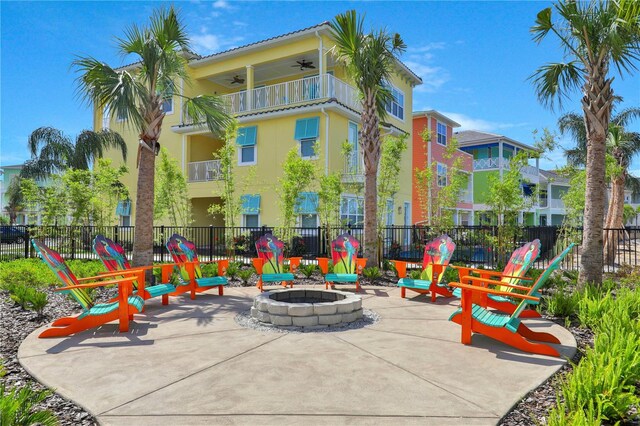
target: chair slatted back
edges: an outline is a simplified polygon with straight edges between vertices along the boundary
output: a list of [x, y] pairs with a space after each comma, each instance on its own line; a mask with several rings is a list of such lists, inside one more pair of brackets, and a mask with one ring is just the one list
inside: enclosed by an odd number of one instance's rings
[[[444, 234], [426, 244], [423, 256], [423, 268], [420, 279], [432, 282], [433, 278], [433, 265], [448, 265], [451, 258], [456, 247], [456, 245], [448, 235]], [[443, 279], [444, 273], [439, 276], [439, 281]]]
[[283, 265], [284, 267], [284, 243], [271, 234], [266, 234], [257, 240], [255, 245], [258, 256], [263, 262], [263, 274], [278, 274], [284, 272]]
[[[102, 235], [97, 235], [93, 242], [93, 249], [108, 271], [112, 272], [132, 269], [131, 266], [127, 258], [123, 247]], [[133, 289], [137, 289], [137, 281], [132, 281]]]
[[[573, 248], [575, 244], [571, 243], [568, 247], [550, 261], [549, 265], [536, 281], [527, 294], [532, 295], [536, 292], [541, 289], [547, 280], [555, 270], [559, 268], [561, 263], [566, 256]], [[517, 307], [511, 316], [512, 319], [520, 317], [519, 316], [526, 307], [530, 304], [530, 301], [523, 299]]]
[[[41, 258], [66, 287], [78, 285], [78, 281], [76, 277], [66, 264], [66, 263], [60, 254], [46, 246], [42, 241], [31, 239], [32, 244], [40, 258]], [[86, 291], [86, 290], [82, 288], [74, 289], [68, 291], [76, 300], [80, 304], [84, 310], [90, 310], [94, 305], [93, 301]]]
[[348, 233], [344, 233], [337, 237], [331, 244], [333, 269], [333, 272], [337, 274], [357, 274], [357, 255], [360, 244], [358, 240]]
[[195, 278], [202, 278], [202, 273], [198, 261], [195, 244], [178, 234], [173, 234], [166, 243], [166, 246], [171, 255], [173, 260], [177, 264], [178, 278], [184, 283], [189, 283], [189, 276], [185, 264], [188, 262], [195, 262], [194, 269]]
[[[525, 244], [513, 252], [503, 271], [503, 275], [514, 277], [524, 277], [527, 272], [534, 262], [538, 257], [540, 253], [541, 244], [539, 238]], [[500, 281], [510, 284], [516, 285], [520, 280], [517, 278], [513, 278], [503, 277]], [[502, 286], [497, 288], [502, 291], [513, 291], [512, 287]]]

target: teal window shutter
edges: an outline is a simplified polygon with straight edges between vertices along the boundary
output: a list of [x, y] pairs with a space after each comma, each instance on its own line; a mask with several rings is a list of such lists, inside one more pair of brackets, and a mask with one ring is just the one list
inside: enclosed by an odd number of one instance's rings
[[119, 201], [117, 206], [116, 209], [116, 215], [121, 216], [128, 216], [130, 215], [131, 207], [131, 203], [128, 199], [123, 201]]
[[295, 208], [295, 214], [317, 214], [318, 202], [318, 194], [313, 192], [301, 192], [298, 196]]
[[258, 214], [260, 211], [260, 200], [261, 196], [259, 194], [255, 194], [251, 195], [247, 194], [241, 196], [242, 209], [242, 214]]
[[238, 135], [236, 141], [237, 144], [241, 146], [251, 146], [256, 145], [257, 133], [257, 126], [251, 126], [249, 127], [243, 127], [238, 129]]
[[313, 138], [318, 138], [319, 134], [319, 117], [311, 117], [313, 118], [300, 119], [296, 120], [296, 123], [294, 137], [295, 140], [299, 140]]

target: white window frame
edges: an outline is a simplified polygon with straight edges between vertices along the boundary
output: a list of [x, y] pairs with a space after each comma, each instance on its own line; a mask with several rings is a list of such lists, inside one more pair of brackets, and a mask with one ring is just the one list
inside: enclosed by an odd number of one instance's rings
[[[392, 116], [399, 120], [404, 122], [406, 114], [405, 107], [405, 102], [406, 96], [404, 92], [397, 87], [390, 83], [385, 83], [390, 90], [392, 95], [393, 100], [389, 104], [385, 105], [385, 110]], [[393, 104], [395, 104], [400, 108], [402, 108], [402, 117], [399, 116], [393, 113]], [[394, 91], [402, 95], [402, 104], [398, 103], [398, 98]]]
[[[447, 186], [448, 182], [448, 168], [446, 164], [440, 163], [438, 161], [437, 165], [436, 176], [436, 182], [438, 187], [443, 187]], [[445, 181], [443, 185], [440, 184], [440, 179], [442, 175], [440, 173], [440, 167], [444, 168], [444, 177]]]
[[[443, 146], [447, 146], [448, 142], [448, 138], [447, 133], [448, 133], [446, 124], [443, 123], [439, 121], [437, 121], [436, 128], [436, 140], [438, 144]], [[444, 138], [444, 143], [440, 143], [440, 134], [441, 136], [440, 130], [440, 126], [444, 126], [444, 134], [442, 135]]]
[[[256, 165], [257, 163], [257, 144], [253, 144], [255, 145], [245, 145], [247, 146], [238, 145], [238, 166], [249, 166]], [[243, 162], [242, 159], [242, 149], [245, 148], [250, 148], [248, 147], [253, 147], [254, 153], [254, 160], [251, 162]]]
[[244, 227], [250, 227], [247, 225], [246, 218], [247, 220], [246, 216], [257, 216], [258, 218], [258, 225], [255, 227], [261, 227], [261, 217], [260, 213], [256, 213], [244, 214], [243, 212], [242, 217], [243, 228]]
[[313, 140], [313, 145], [315, 146], [319, 139], [315, 138], [303, 138], [305, 139], [300, 139], [298, 142], [298, 149], [300, 157], [300, 158], [308, 160], [315, 160], [319, 158], [318, 153], [318, 152], [314, 150], [315, 155], [311, 156], [303, 156], [302, 153], [302, 142], [307, 142]]
[[[340, 202], [340, 217], [341, 221], [345, 221], [353, 226], [364, 226], [364, 197], [353, 194], [342, 194]], [[355, 200], [356, 203], [362, 200], [362, 222], [351, 222], [348, 218], [352, 214], [343, 212], [343, 202], [345, 199], [350, 200]], [[361, 215], [356, 212], [356, 218]], [[356, 210], [358, 209], [356, 204]]]

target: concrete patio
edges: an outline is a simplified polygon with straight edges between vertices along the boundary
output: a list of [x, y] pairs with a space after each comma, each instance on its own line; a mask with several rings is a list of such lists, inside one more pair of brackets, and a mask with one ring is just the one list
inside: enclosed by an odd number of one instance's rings
[[[374, 311], [382, 317], [377, 324], [358, 329], [332, 332], [296, 333], [262, 332], [241, 327], [234, 320], [237, 313], [249, 310], [257, 290], [253, 288], [227, 288], [223, 297], [207, 293], [198, 295], [195, 301], [182, 297], [171, 298], [169, 306], [161, 306], [159, 300], [148, 301], [145, 314], [136, 315], [130, 334], [119, 334], [115, 323], [65, 339], [37, 339], [40, 329], [31, 334], [20, 347], [19, 358], [22, 365], [39, 380], [92, 412], [103, 425], [283, 424], [384, 424], [483, 425], [495, 424], [516, 402], [560, 368], [566, 360], [526, 354], [480, 335], [474, 335], [473, 346], [460, 345], [460, 327], [446, 319], [456, 309], [457, 299], [440, 299], [433, 305], [424, 295], [402, 300], [397, 288], [364, 286], [363, 307]], [[561, 340], [560, 351], [569, 358], [574, 354], [576, 344], [572, 335], [562, 327], [545, 320], [524, 320], [535, 330], [549, 331]]]

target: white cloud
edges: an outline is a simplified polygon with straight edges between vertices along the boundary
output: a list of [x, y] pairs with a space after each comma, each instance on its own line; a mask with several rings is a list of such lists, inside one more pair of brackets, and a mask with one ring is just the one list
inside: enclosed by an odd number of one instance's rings
[[447, 43], [443, 42], [432, 42], [421, 46], [415, 47], [410, 47], [407, 49], [407, 53], [421, 53], [428, 52], [432, 50], [440, 50], [445, 48]]
[[220, 38], [213, 34], [203, 33], [201, 34], [192, 36], [191, 41], [195, 51], [201, 54], [206, 54], [213, 53], [220, 50], [221, 48]]
[[423, 84], [416, 87], [415, 91], [419, 93], [430, 93], [435, 92], [449, 80], [450, 76], [447, 70], [433, 64], [434, 55], [431, 51], [444, 49], [446, 46], [446, 42], [433, 42], [418, 46], [407, 49], [407, 55], [403, 62], [414, 72], [423, 79]]
[[213, 3], [213, 8], [218, 9], [230, 9], [232, 8], [230, 4], [225, 0], [218, 0]]
[[233, 25], [237, 27], [245, 27], [249, 25], [248, 23], [240, 21], [232, 21]]
[[457, 122], [462, 126], [455, 131], [474, 130], [488, 132], [495, 132], [501, 130], [525, 126], [529, 123], [507, 123], [493, 122], [481, 119], [474, 118], [458, 113], [441, 111], [441, 113]]

